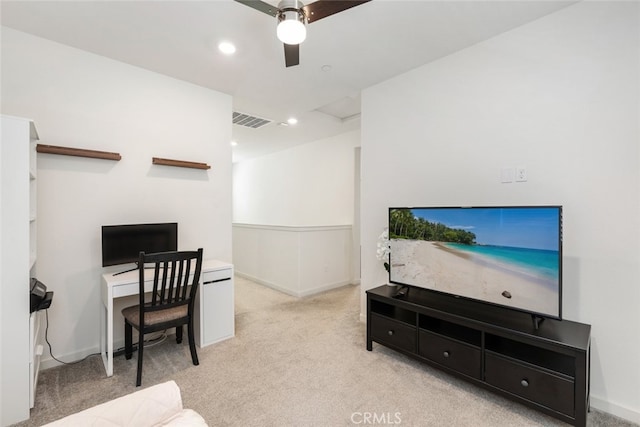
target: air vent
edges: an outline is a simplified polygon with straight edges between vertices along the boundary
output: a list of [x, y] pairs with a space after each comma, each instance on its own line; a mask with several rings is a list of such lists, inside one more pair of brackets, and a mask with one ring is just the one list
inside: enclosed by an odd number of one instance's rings
[[258, 117], [243, 113], [237, 112], [233, 112], [233, 117], [232, 122], [237, 125], [255, 129], [265, 126], [272, 122], [271, 120]]

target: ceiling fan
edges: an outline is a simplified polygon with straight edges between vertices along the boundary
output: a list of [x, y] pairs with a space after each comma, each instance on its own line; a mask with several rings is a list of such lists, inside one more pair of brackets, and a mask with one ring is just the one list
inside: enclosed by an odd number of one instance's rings
[[367, 2], [371, 0], [318, 0], [307, 5], [297, 0], [281, 0], [277, 7], [260, 0], [234, 0], [240, 3], [277, 18], [277, 37], [284, 43], [285, 61], [286, 67], [299, 65], [299, 45], [306, 37], [306, 29], [305, 25]]

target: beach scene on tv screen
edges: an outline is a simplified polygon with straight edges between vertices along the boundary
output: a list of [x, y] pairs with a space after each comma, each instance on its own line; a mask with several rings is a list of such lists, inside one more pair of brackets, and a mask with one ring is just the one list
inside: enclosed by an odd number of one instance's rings
[[560, 224], [558, 207], [534, 207], [532, 208], [407, 208], [389, 209], [390, 280], [394, 283], [412, 285], [559, 318], [560, 276]]

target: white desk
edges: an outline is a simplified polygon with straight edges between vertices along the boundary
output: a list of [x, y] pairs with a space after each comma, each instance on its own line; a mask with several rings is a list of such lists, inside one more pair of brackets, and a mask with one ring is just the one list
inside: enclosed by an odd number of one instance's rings
[[[234, 336], [234, 300], [233, 265], [217, 260], [204, 260], [202, 268], [202, 277], [196, 297], [195, 305], [194, 332], [197, 345], [201, 348], [208, 345]], [[138, 269], [117, 275], [110, 274], [102, 274], [101, 298], [103, 302], [101, 320], [101, 353], [107, 376], [113, 376], [113, 321], [114, 317], [113, 308], [113, 302], [115, 298], [139, 294]], [[151, 291], [153, 270], [149, 270], [145, 278], [145, 291]]]

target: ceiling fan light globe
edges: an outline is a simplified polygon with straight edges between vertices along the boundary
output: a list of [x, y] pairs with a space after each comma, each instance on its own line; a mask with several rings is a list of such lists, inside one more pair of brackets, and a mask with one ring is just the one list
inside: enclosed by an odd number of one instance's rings
[[[298, 19], [297, 12], [294, 12], [294, 17], [292, 19], [285, 15], [285, 19], [280, 21], [277, 26], [277, 36], [280, 41], [286, 44], [295, 45], [302, 43], [306, 37], [306, 28], [303, 22]], [[287, 14], [291, 12], [284, 12]]]

